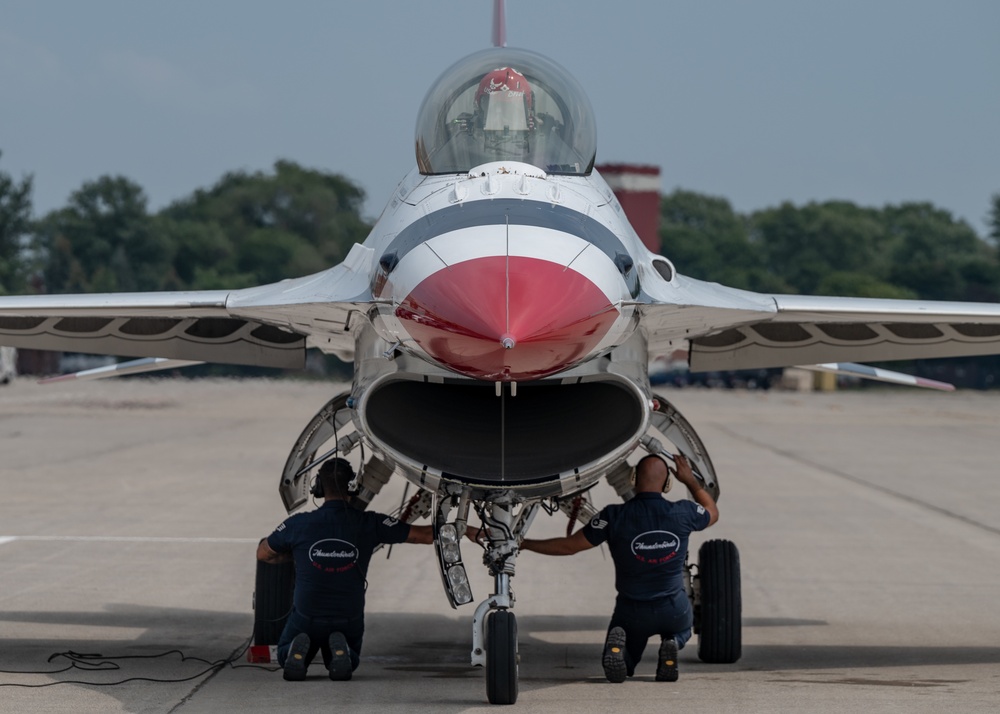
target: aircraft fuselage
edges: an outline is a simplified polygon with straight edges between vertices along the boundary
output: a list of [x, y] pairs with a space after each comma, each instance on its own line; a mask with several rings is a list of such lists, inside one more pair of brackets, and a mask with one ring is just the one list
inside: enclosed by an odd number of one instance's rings
[[516, 162], [495, 162], [458, 176], [423, 176], [415, 172], [403, 181], [365, 244], [378, 262], [372, 287], [377, 306], [356, 337], [354, 398], [357, 427], [416, 483], [433, 489], [441, 479], [488, 489], [511, 488], [538, 497], [561, 495], [591, 484], [634, 449], [648, 426], [651, 405], [644, 338], [636, 329], [637, 262], [648, 266], [651, 258], [623, 216], [611, 190], [598, 175], [550, 177], [536, 167]]

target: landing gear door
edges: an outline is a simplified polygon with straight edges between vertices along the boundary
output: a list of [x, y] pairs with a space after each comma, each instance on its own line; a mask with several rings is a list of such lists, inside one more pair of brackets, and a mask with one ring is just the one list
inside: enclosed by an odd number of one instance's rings
[[343, 393], [332, 399], [312, 418], [296, 441], [286, 461], [279, 486], [279, 492], [287, 511], [290, 512], [302, 505], [308, 500], [311, 486], [309, 473], [303, 472], [304, 467], [313, 462], [319, 449], [332, 439], [335, 445], [338, 432], [342, 432], [350, 421], [350, 410], [346, 408], [349, 393]]
[[689, 460], [696, 475], [700, 476], [708, 490], [717, 502], [719, 498], [720, 490], [714, 467], [702, 441], [686, 418], [667, 400], [661, 396], [654, 394], [656, 407], [651, 417], [651, 428], [658, 432], [680, 450]]

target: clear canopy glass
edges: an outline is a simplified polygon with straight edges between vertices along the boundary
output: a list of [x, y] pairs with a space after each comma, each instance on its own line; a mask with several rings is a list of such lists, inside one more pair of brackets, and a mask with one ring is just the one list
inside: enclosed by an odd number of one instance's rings
[[541, 55], [525, 50], [506, 48], [491, 48], [466, 57], [444, 72], [434, 83], [421, 105], [416, 128], [416, 152], [419, 171], [424, 174], [464, 173], [479, 165], [496, 161], [517, 161], [531, 164], [551, 174], [583, 175], [591, 173], [596, 153], [596, 131], [593, 110], [580, 84], [562, 67]]

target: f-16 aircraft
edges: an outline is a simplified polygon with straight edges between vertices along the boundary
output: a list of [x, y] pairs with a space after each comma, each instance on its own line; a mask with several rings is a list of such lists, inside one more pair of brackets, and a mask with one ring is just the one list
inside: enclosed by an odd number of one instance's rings
[[[648, 363], [655, 356], [686, 348], [694, 372], [1000, 353], [1000, 306], [990, 304], [759, 294], [685, 277], [667, 256], [650, 253], [641, 243], [610, 187], [594, 168], [597, 140], [594, 112], [580, 84], [562, 66], [530, 50], [507, 48], [500, 1], [492, 47], [460, 59], [432, 83], [417, 117], [415, 166], [399, 185], [364, 243], [354, 245], [344, 262], [317, 274], [243, 290], [0, 297], [0, 345], [147, 358], [108, 370], [120, 374], [199, 361], [300, 369], [310, 348], [354, 362], [353, 384], [307, 422], [279, 477], [279, 493], [289, 512], [306, 504], [317, 465], [334, 454], [351, 457], [360, 467], [353, 501], [363, 509], [391, 478], [404, 478], [417, 489], [397, 514], [402, 520], [432, 519], [442, 582], [452, 607], [475, 602], [459, 546], [471, 514], [476, 512], [488, 530], [484, 560], [495, 588], [473, 613], [472, 663], [485, 667], [489, 702], [510, 703], [517, 699], [517, 632], [511, 587], [520, 543], [540, 509], [586, 522], [597, 513], [586, 499], [587, 490], [604, 478], [624, 500], [632, 496], [631, 466], [643, 454], [679, 450], [689, 458], [699, 479], [718, 498], [719, 482], [710, 457], [692, 425], [648, 381]], [[735, 662], [741, 654], [738, 552], [729, 541], [709, 541], [687, 569], [689, 592], [695, 603], [699, 656], [707, 662]], [[260, 621], [278, 619], [289, 601], [257, 590]], [[256, 644], [272, 644], [281, 625], [257, 629]]]

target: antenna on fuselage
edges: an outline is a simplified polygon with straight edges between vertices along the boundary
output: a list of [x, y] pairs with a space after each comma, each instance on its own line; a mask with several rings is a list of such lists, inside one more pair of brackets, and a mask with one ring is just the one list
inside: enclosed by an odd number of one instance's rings
[[505, 6], [504, 0], [494, 0], [492, 42], [494, 47], [506, 47], [506, 41]]

